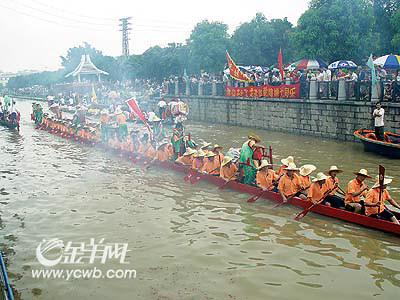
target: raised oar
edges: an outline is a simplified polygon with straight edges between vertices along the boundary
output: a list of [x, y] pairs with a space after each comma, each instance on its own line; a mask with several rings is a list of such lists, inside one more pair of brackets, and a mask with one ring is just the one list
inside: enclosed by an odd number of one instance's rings
[[191, 177], [190, 179], [190, 183], [193, 184], [195, 183], [206, 176], [207, 175], [211, 175], [211, 173], [221, 168], [219, 167], [216, 168], [212, 170], [208, 173], [202, 174], [196, 177]]
[[380, 213], [380, 211], [382, 196], [383, 191], [382, 187], [384, 183], [384, 179], [385, 169], [382, 165], [379, 165], [379, 199], [378, 216]]
[[296, 215], [294, 219], [297, 220], [299, 220], [306, 216], [311, 209], [318, 204], [322, 203], [324, 199], [332, 190], [333, 189], [329, 189], [329, 190], [325, 192], [321, 199], [315, 203], [314, 203], [307, 208], [303, 210], [303, 211]]

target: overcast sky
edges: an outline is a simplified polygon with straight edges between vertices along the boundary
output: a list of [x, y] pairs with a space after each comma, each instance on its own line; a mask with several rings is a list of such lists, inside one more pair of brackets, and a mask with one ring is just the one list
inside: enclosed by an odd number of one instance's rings
[[65, 55], [68, 48], [81, 45], [85, 41], [107, 55], [118, 56], [122, 53], [122, 40], [118, 25], [118, 19], [125, 17], [132, 17], [129, 49], [131, 54], [140, 54], [150, 47], [156, 45], [165, 46], [170, 42], [185, 42], [194, 26], [199, 22], [205, 19], [212, 21], [220, 21], [228, 24], [231, 34], [239, 24], [250, 20], [260, 11], [269, 19], [287, 17], [289, 21], [295, 24], [302, 13], [307, 9], [309, 0], [240, 0], [203, 0], [199, 1], [157, 0], [126, 1], [118, 0], [106, 1], [84, 0], [0, 0], [0, 36], [2, 41], [0, 47], [0, 71], [14, 72], [23, 69], [46, 70], [54, 70], [61, 66], [59, 56]]

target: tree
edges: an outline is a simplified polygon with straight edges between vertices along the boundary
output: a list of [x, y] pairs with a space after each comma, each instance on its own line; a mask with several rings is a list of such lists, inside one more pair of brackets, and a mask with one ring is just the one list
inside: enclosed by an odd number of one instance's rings
[[342, 59], [352, 59], [357, 62], [361, 62], [370, 54], [373, 37], [372, 30], [374, 21], [373, 17], [371, 4], [365, 0], [334, 0], [330, 1], [312, 0], [310, 7], [299, 19], [297, 28], [293, 38], [293, 42], [298, 54], [298, 58], [311, 58], [320, 57], [326, 60], [331, 61]]
[[204, 20], [196, 25], [187, 41], [187, 44], [189, 52], [189, 64], [188, 68], [190, 72], [198, 73], [203, 69], [212, 72], [220, 72], [223, 68], [226, 62], [225, 51], [227, 50], [229, 42], [229, 36], [227, 32], [228, 28], [226, 24], [219, 22], [209, 22], [208, 20]]
[[244, 65], [258, 65], [269, 66], [276, 63], [280, 47], [283, 51], [285, 60], [290, 61], [292, 54], [292, 50], [290, 46], [290, 35], [292, 32], [292, 24], [286, 19], [274, 19], [270, 21], [261, 13], [257, 13], [255, 18], [254, 18], [249, 22], [244, 23], [236, 29], [232, 37], [232, 53], [236, 59], [237, 62]]

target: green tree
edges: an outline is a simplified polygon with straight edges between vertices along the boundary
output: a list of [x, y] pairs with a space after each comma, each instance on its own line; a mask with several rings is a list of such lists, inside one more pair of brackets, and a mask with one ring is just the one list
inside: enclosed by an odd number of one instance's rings
[[196, 25], [187, 41], [189, 61], [188, 71], [194, 73], [198, 73], [203, 69], [212, 72], [220, 72], [223, 68], [226, 62], [225, 52], [228, 48], [229, 42], [228, 27], [226, 24], [219, 22], [209, 22], [208, 20], [204, 20]]
[[236, 29], [232, 37], [232, 53], [237, 61], [237, 63], [245, 65], [258, 65], [269, 66], [276, 63], [279, 51], [281, 48], [284, 54], [283, 59], [288, 62], [292, 56], [292, 50], [290, 44], [290, 36], [292, 32], [292, 25], [286, 18], [282, 19], [274, 19], [270, 21], [261, 13], [257, 13], [255, 18], [254, 18], [249, 22], [244, 23]]
[[298, 54], [298, 58], [305, 58], [320, 57], [330, 62], [339, 59], [352, 59], [359, 63], [363, 61], [371, 51], [371, 47], [373, 39], [372, 29], [374, 22], [371, 3], [365, 0], [334, 0], [330, 1], [312, 0], [310, 7], [299, 19], [297, 28], [293, 37], [293, 42]]

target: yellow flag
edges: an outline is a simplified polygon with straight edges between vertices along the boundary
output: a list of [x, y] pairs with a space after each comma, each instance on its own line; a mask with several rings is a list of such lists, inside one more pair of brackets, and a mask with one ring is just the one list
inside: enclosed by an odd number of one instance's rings
[[93, 103], [97, 103], [97, 97], [95, 91], [93, 83], [92, 86], [92, 90], [91, 95], [92, 101]]

